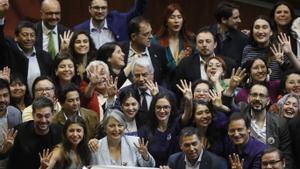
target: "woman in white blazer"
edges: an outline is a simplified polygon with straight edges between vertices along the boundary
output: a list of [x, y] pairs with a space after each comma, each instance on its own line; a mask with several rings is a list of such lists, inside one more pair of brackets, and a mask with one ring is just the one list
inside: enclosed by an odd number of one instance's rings
[[116, 165], [129, 166], [150, 167], [154, 167], [155, 163], [154, 159], [149, 153], [147, 149], [147, 143], [145, 143], [143, 138], [139, 139], [138, 137], [130, 136], [125, 136], [124, 133], [126, 126], [125, 118], [123, 113], [116, 109], [112, 109], [107, 111], [105, 116], [103, 122], [104, 129], [107, 135], [107, 136], [98, 141], [98, 149], [92, 155], [92, 165]]

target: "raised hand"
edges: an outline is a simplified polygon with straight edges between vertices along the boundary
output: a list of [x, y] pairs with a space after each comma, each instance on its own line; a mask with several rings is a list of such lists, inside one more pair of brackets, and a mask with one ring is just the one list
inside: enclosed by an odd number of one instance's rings
[[145, 144], [145, 142], [144, 138], [139, 138], [138, 143], [139, 141], [139, 145], [138, 146], [135, 142], [134, 144], [138, 151], [142, 156], [144, 160], [148, 161], [149, 159], [149, 155], [147, 147], [148, 145], [148, 140]]
[[193, 50], [189, 47], [185, 48], [185, 49], [180, 51], [179, 55], [177, 56], [176, 63], [178, 65], [182, 59], [190, 55], [192, 51]]
[[214, 73], [216, 74], [211, 74], [211, 76], [209, 77], [212, 82], [215, 83], [219, 82], [221, 78], [222, 72], [223, 71], [218, 70]]
[[69, 29], [68, 31], [65, 31], [62, 36], [60, 33], [60, 36], [61, 44], [60, 48], [62, 52], [64, 52], [68, 51], [70, 43], [70, 41], [73, 35], [73, 31], [72, 33]]
[[96, 152], [99, 148], [100, 144], [99, 146], [99, 141], [95, 138], [94, 138], [90, 140], [89, 139], [88, 146], [91, 152]]
[[4, 132], [4, 136], [3, 136], [4, 138], [3, 147], [0, 151], [2, 152], [0, 153], [5, 153], [13, 146], [15, 138], [17, 134], [17, 130], [16, 130], [12, 128], [13, 129], [8, 129], [7, 132]]
[[117, 76], [114, 80], [112, 76], [110, 76], [110, 77], [107, 81], [107, 83], [105, 83], [107, 94], [109, 98], [114, 98], [115, 94], [116, 96], [117, 90], [117, 84], [118, 78]]
[[245, 77], [246, 75], [246, 69], [241, 69], [241, 67], [239, 67], [235, 72], [235, 67], [232, 71], [232, 72], [229, 84], [230, 87], [235, 89], [241, 82]]
[[277, 47], [274, 43], [271, 47], [270, 45], [270, 49], [273, 55], [273, 56], [275, 59], [280, 65], [284, 63], [284, 52], [280, 44], [277, 45]]
[[9, 82], [10, 82], [10, 73], [11, 71], [9, 67], [7, 66], [2, 69], [4, 70], [0, 70], [0, 79], [3, 79]]
[[288, 36], [284, 33], [280, 33], [277, 37], [280, 43], [282, 50], [285, 54], [291, 54], [293, 53], [291, 45], [291, 40], [289, 36]]
[[40, 168], [38, 169], [46, 169], [49, 167], [51, 156], [52, 158], [53, 152], [51, 152], [51, 154], [49, 149], [43, 149], [42, 153], [39, 153], [40, 161]]
[[[88, 70], [87, 71], [87, 76], [89, 79], [92, 86], [95, 87], [100, 80], [99, 72], [103, 71], [101, 70], [101, 66], [99, 65], [97, 65], [92, 67]], [[103, 67], [102, 69], [104, 69]]]
[[0, 0], [0, 18], [3, 18], [6, 12], [8, 11], [9, 7], [9, 1], [7, 0]]
[[177, 88], [183, 93], [184, 98], [188, 100], [192, 100], [193, 96], [192, 91], [192, 87], [191, 87], [192, 85], [190, 81], [189, 84], [188, 84], [186, 80], [180, 80], [180, 85], [178, 84], [176, 84]]
[[145, 84], [146, 86], [149, 90], [152, 96], [154, 96], [158, 94], [159, 90], [157, 82], [154, 83], [153, 81], [149, 80], [147, 80]]
[[229, 160], [231, 165], [231, 169], [243, 169], [243, 165], [244, 159], [241, 159], [240, 161], [239, 155], [234, 153], [231, 155], [229, 155]]
[[213, 90], [210, 90], [209, 92], [209, 96], [211, 100], [213, 105], [214, 105], [214, 107], [222, 110], [226, 112], [229, 112], [230, 110], [227, 106], [223, 105], [221, 97], [221, 94], [218, 93]]

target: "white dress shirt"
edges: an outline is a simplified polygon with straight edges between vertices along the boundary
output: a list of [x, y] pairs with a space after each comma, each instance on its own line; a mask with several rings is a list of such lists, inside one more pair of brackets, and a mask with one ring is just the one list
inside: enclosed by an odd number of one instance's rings
[[54, 42], [55, 50], [57, 54], [59, 51], [59, 40], [58, 29], [56, 25], [55, 28], [52, 30], [50, 30], [45, 26], [43, 22], [42, 23], [43, 39], [43, 50], [48, 52], [48, 45], [49, 37], [48, 35], [50, 31], [52, 31], [52, 34]]

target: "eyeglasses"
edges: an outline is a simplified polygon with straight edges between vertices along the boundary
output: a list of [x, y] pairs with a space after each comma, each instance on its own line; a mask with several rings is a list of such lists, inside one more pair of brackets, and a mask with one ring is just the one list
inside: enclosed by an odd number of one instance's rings
[[163, 106], [155, 106], [155, 110], [157, 110], [158, 111], [164, 109], [162, 110], [167, 110], [171, 109], [171, 106], [167, 105]]
[[267, 167], [265, 166], [271, 165], [272, 166], [282, 161], [281, 159], [277, 160], [267, 161], [262, 161], [262, 166]]
[[37, 92], [41, 92], [39, 93], [43, 92], [47, 92], [50, 91], [54, 89], [53, 87], [49, 87], [47, 88], [38, 88], [34, 90]]

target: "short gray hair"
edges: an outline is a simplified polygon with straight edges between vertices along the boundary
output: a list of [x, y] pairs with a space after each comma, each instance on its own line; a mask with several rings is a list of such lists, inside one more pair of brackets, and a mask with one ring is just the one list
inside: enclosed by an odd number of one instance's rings
[[124, 114], [119, 110], [117, 109], [107, 109], [107, 110], [104, 117], [102, 125], [104, 129], [105, 130], [106, 130], [108, 122], [110, 118], [114, 118], [116, 120], [125, 127], [126, 130], [127, 126]]
[[[93, 68], [91, 67], [94, 67], [98, 65], [100, 65], [104, 67], [105, 73], [106, 71], [109, 76], [110, 74], [109, 67], [108, 66], [105, 62], [97, 60], [90, 62], [86, 68], [86, 70], [87, 72]], [[87, 74], [89, 78], [89, 73], [87, 73]]]
[[151, 60], [145, 57], [140, 57], [142, 58], [137, 58], [134, 62], [132, 66], [131, 72], [134, 76], [134, 70], [136, 66], [138, 66], [146, 68], [149, 72], [151, 74], [155, 73], [154, 72], [154, 69], [152, 64], [151, 61], [148, 60]]

